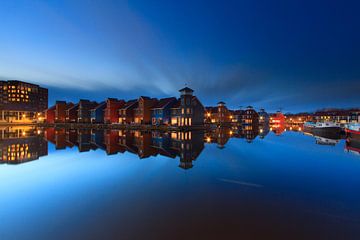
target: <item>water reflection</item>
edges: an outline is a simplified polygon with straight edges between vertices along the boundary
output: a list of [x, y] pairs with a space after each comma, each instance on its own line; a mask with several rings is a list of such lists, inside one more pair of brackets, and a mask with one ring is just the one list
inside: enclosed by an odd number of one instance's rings
[[[313, 137], [316, 144], [334, 146], [346, 137], [340, 133], [326, 132], [316, 135], [310, 132], [302, 132], [304, 128], [300, 125], [268, 125], [236, 127], [221, 127], [205, 131], [171, 132], [120, 130], [80, 129], [56, 129], [54, 128], [42, 129], [34, 127], [5, 127], [0, 129], [0, 145], [1, 163], [18, 164], [38, 159], [48, 154], [47, 142], [52, 143], [57, 151], [76, 147], [80, 153], [98, 149], [102, 150], [108, 155], [123, 153], [128, 152], [136, 155], [141, 159], [159, 155], [171, 158], [175, 158], [179, 157], [179, 167], [185, 169], [189, 169], [193, 167], [193, 163], [203, 151], [205, 144], [216, 144], [219, 149], [224, 149], [230, 138], [240, 138], [250, 143], [257, 137], [264, 139], [271, 132], [278, 136], [282, 135], [285, 131], [299, 132]], [[344, 151], [360, 154], [360, 140], [347, 138]]]
[[17, 164], [31, 161], [39, 159], [39, 158], [48, 154], [48, 146], [46, 141], [43, 136], [43, 132], [39, 129], [37, 129], [30, 127], [5, 127], [0, 129], [0, 149], [1, 163], [13, 164]]

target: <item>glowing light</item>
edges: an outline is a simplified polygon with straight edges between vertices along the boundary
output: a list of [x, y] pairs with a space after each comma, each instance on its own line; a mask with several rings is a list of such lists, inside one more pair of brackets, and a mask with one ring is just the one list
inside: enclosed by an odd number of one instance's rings
[[211, 138], [209, 137], [208, 136], [206, 140], [209, 144], [211, 142]]

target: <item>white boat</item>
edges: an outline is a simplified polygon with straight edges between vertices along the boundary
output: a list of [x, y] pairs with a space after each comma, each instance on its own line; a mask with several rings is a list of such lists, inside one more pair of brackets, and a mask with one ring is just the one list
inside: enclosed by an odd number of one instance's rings
[[317, 123], [309, 122], [305, 122], [304, 125], [304, 127], [308, 128], [323, 129], [329, 129], [333, 128], [336, 129], [340, 129], [341, 127], [339, 123], [331, 122], [315, 122]]

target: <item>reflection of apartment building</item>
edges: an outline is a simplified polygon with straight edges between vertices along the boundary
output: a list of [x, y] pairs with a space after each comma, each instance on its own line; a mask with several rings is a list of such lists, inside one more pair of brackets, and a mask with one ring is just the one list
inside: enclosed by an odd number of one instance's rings
[[42, 113], [48, 108], [48, 90], [37, 85], [15, 80], [10, 80], [6, 81], [0, 80], [0, 122], [15, 123], [28, 123], [38, 121], [40, 121], [42, 117]]
[[48, 150], [47, 143], [44, 139], [41, 131], [33, 128], [26, 129], [16, 128], [5, 128], [0, 130], [0, 163], [17, 164], [39, 159], [39, 158], [48, 154]]

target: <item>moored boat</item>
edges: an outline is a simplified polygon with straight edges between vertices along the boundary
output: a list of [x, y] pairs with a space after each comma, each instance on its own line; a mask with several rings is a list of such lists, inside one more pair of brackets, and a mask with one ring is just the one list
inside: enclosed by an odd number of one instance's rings
[[333, 122], [315, 122], [317, 123], [311, 122], [308, 122], [304, 123], [304, 131], [313, 133], [315, 135], [320, 135], [324, 133], [330, 133], [339, 134], [341, 133], [341, 129], [340, 124]]
[[351, 123], [353, 124], [348, 124], [345, 128], [345, 130], [347, 137], [355, 139], [359, 139], [360, 141], [360, 124], [358, 123]]

